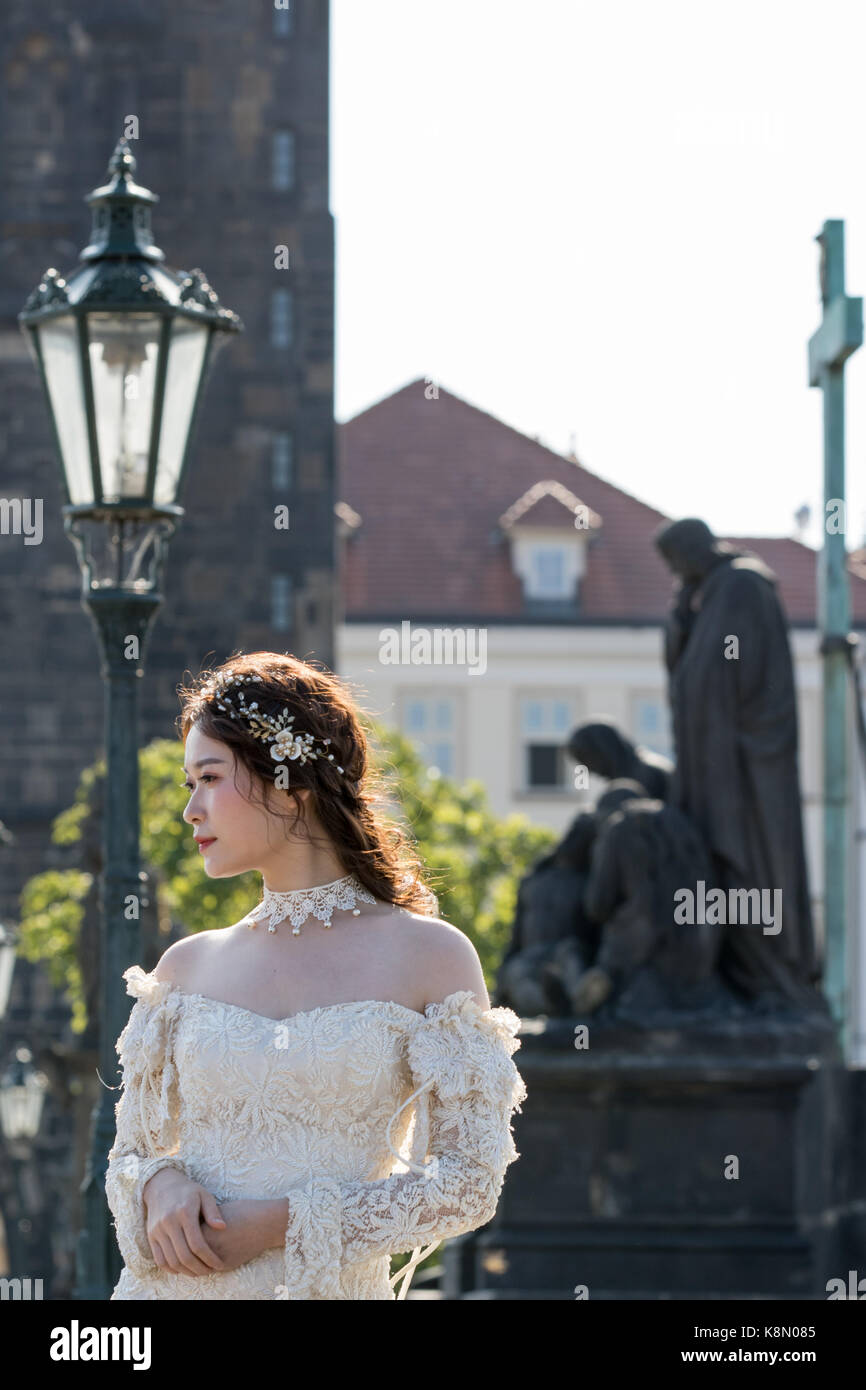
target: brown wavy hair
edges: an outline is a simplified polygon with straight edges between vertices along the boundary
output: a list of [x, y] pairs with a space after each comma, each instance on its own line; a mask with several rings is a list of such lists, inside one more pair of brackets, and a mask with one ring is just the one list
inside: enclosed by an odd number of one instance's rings
[[[370, 764], [367, 734], [349, 688], [322, 664], [302, 661], [290, 655], [262, 651], [236, 655], [220, 666], [203, 670], [190, 684], [176, 687], [182, 705], [176, 728], [184, 741], [194, 723], [202, 733], [227, 745], [250, 772], [253, 790], [262, 791], [260, 805], [288, 822], [290, 816], [276, 808], [282, 795], [294, 804], [295, 815], [285, 837], [289, 839], [302, 825], [308, 843], [313, 841], [298, 791], [308, 787], [314, 809], [346, 874], [352, 873], [378, 900], [435, 918], [439, 906], [433, 889], [423, 882], [424, 868], [405, 829], [385, 811], [392, 791], [381, 769]], [[261, 714], [278, 716], [286, 709], [294, 718], [294, 729], [322, 741], [329, 738], [334, 760], [319, 756], [304, 763], [294, 760], [274, 764], [269, 743], [254, 738], [246, 721], [221, 711], [211, 683], [220, 676], [256, 677], [255, 696]], [[286, 789], [274, 786], [275, 767], [289, 767], [292, 785]]]

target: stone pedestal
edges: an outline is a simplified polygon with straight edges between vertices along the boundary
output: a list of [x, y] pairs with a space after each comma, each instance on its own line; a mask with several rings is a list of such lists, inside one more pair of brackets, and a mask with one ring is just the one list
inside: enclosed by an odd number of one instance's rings
[[483, 1230], [452, 1242], [445, 1252], [445, 1298], [566, 1299], [827, 1298], [827, 1279], [846, 1276], [853, 1260], [866, 1275], [863, 1174], [856, 1164], [864, 1129], [862, 1072], [852, 1075], [841, 1062], [831, 1023], [775, 1017], [753, 1023], [657, 1030], [588, 1023], [588, 1047], [575, 1049], [575, 1020], [524, 1020], [516, 1060], [529, 1092], [513, 1127], [520, 1158], [509, 1168], [496, 1218]]

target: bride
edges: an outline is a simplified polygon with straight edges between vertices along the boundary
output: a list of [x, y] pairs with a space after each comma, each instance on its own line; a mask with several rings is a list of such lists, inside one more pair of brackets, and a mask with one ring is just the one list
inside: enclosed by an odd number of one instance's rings
[[[241, 922], [188, 936], [169, 947], [150, 975], [135, 964], [123, 975], [135, 1003], [117, 1045], [124, 1077], [105, 1185], [125, 1266], [111, 1299], [404, 1299], [415, 1265], [443, 1240], [483, 1225], [494, 1216], [507, 1166], [518, 1158], [510, 1124], [527, 1091], [513, 1060], [520, 1021], [509, 1008], [491, 1008], [477, 951], [462, 931], [442, 920], [405, 831], [383, 813], [357, 708], [337, 677], [287, 655], [261, 652], [238, 656], [179, 691], [189, 801], [184, 812], [210, 878], [227, 878], [255, 869], [263, 875], [263, 900]], [[390, 1277], [391, 1254], [412, 1251], [412, 1260]]]

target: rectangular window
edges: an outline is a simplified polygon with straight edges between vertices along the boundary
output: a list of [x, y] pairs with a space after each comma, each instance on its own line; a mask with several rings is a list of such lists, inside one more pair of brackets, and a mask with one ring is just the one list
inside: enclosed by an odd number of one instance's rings
[[292, 576], [284, 574], [273, 574], [271, 578], [271, 626], [278, 631], [290, 631], [293, 626], [292, 602], [293, 586]]
[[272, 489], [279, 492], [289, 490], [293, 485], [293, 438], [291, 434], [284, 432], [279, 432], [274, 434], [272, 441], [271, 463], [272, 467]]
[[274, 289], [271, 295], [271, 323], [270, 328], [271, 346], [278, 348], [287, 348], [292, 345], [294, 329], [293, 299], [292, 292], [287, 289]]
[[632, 724], [631, 735], [635, 743], [667, 757], [672, 756], [672, 733], [667, 702], [661, 694], [634, 693], [631, 700], [632, 714]]
[[570, 786], [568, 756], [564, 746], [570, 733], [577, 723], [572, 701], [566, 698], [553, 696], [526, 696], [521, 699], [520, 722], [520, 734], [523, 762], [524, 790], [545, 789], [565, 789]]
[[272, 133], [271, 184], [274, 191], [289, 191], [294, 187], [295, 175], [295, 133], [286, 129]]
[[563, 784], [561, 762], [561, 751], [553, 745], [539, 744], [528, 745], [528, 787], [533, 788], [557, 788]]
[[273, 32], [275, 36], [282, 38], [291, 37], [294, 32], [294, 8], [295, 0], [274, 0], [273, 25]]
[[454, 700], [450, 697], [435, 696], [425, 697], [413, 696], [405, 702], [403, 720], [403, 731], [414, 745], [425, 767], [435, 766], [443, 777], [453, 778], [456, 774], [456, 734]]

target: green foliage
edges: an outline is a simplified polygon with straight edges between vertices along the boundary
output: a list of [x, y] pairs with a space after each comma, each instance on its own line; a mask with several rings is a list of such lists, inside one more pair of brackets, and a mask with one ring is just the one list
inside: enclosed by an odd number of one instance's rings
[[76, 1033], [87, 1027], [83, 983], [76, 953], [77, 940], [84, 911], [83, 904], [92, 884], [92, 874], [72, 869], [65, 871], [51, 870], [35, 876], [28, 881], [21, 893], [21, 927], [18, 950], [26, 960], [43, 962], [54, 986], [64, 991], [72, 1012], [71, 1026]]
[[[557, 838], [553, 831], [533, 825], [522, 815], [499, 819], [490, 810], [482, 783], [474, 780], [458, 785], [426, 768], [405, 736], [363, 717], [375, 762], [384, 774], [389, 811], [410, 833], [439, 901], [439, 915], [465, 932], [477, 948], [489, 990], [509, 937], [520, 879]], [[244, 916], [259, 899], [259, 876], [254, 871], [231, 879], [209, 879], [190, 827], [182, 818], [188, 795], [182, 785], [183, 745], [172, 740], [155, 740], [139, 752], [141, 859], [155, 882], [162, 908], [189, 933], [232, 923]], [[86, 1024], [82, 986], [76, 953], [84, 900], [91, 885], [91, 876], [77, 869], [53, 870], [32, 877], [21, 894], [20, 951], [27, 959], [44, 961], [56, 986], [63, 988], [73, 1011], [72, 1029], [80, 1032]], [[94, 782], [106, 772], [103, 758], [82, 773], [73, 804], [57, 816], [52, 827], [52, 843], [72, 848], [81, 838]]]

